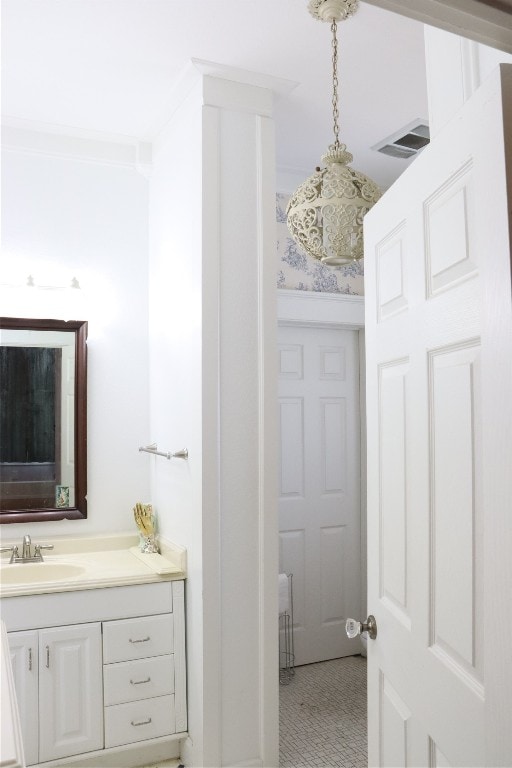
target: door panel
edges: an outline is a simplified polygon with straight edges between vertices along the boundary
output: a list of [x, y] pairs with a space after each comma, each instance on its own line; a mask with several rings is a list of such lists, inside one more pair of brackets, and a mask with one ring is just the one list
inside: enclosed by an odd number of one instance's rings
[[344, 619], [353, 612], [359, 613], [360, 597], [360, 454], [358, 335], [354, 331], [301, 327], [282, 326], [279, 330], [279, 402], [281, 449], [279, 508], [280, 512], [280, 571], [293, 574], [295, 642], [296, 665], [357, 653], [359, 648], [347, 640], [344, 630]]
[[37, 764], [39, 751], [38, 729], [38, 633], [33, 631], [23, 631], [8, 633], [9, 647], [22, 733], [23, 745], [25, 760], [27, 765]]
[[482, 649], [477, 639], [476, 628], [483, 618], [481, 601], [476, 596], [474, 586], [480, 580], [476, 570], [481, 554], [475, 531], [481, 509], [475, 498], [473, 479], [479, 476], [475, 460], [476, 417], [479, 409], [479, 396], [476, 392], [480, 344], [471, 342], [458, 346], [445, 347], [429, 353], [429, 384], [431, 493], [430, 520], [432, 546], [430, 560], [430, 596], [431, 604], [430, 647], [439, 657], [465, 669], [476, 678], [476, 665], [478, 659], [481, 679]]
[[408, 726], [411, 717], [411, 713], [404, 701], [384, 675], [380, 677], [380, 707], [383, 726], [380, 743], [380, 764], [388, 768], [397, 768], [397, 766], [404, 766], [408, 764], [408, 756], [410, 752]]
[[288, 398], [280, 398], [279, 406], [280, 414], [280, 433], [282, 437], [280, 493], [282, 498], [291, 497], [304, 498], [304, 402], [302, 397]]
[[[510, 503], [510, 431], [507, 438], [507, 460], [492, 458], [489, 450], [495, 434], [503, 434], [494, 403], [501, 396], [502, 418], [510, 422], [510, 400], [504, 400], [502, 355], [507, 355], [507, 382], [511, 368], [510, 249], [504, 138], [512, 132], [504, 130], [499, 76], [479, 91], [390, 189], [365, 219], [365, 256], [368, 459], [368, 611], [377, 617], [378, 638], [368, 642], [369, 736], [369, 765], [418, 766], [475, 766], [512, 765], [512, 741], [503, 711], [512, 711], [511, 685], [500, 684], [496, 670], [510, 681], [510, 661], [494, 652], [496, 632], [489, 609], [492, 603], [508, 604], [512, 578], [504, 547], [493, 532], [506, 530], [507, 510], [492, 501], [496, 491]], [[494, 349], [490, 333], [497, 300], [504, 313], [497, 326], [507, 324], [502, 349]], [[506, 78], [510, 91], [505, 103], [512, 103], [512, 68]], [[499, 283], [492, 277], [495, 271], [503, 276]], [[484, 545], [492, 539], [494, 551]]]
[[408, 583], [407, 508], [405, 491], [406, 465], [406, 388], [409, 365], [408, 360], [390, 361], [378, 368], [381, 419], [379, 433], [380, 446], [385, 446], [386, 450], [381, 450], [381, 462], [379, 476], [381, 500], [381, 539], [379, 544], [382, 557], [379, 594], [389, 605], [389, 610], [410, 629], [410, 619], [408, 607]]
[[101, 623], [93, 623], [40, 630], [39, 638], [40, 677], [39, 694], [40, 732], [40, 761], [46, 761], [103, 748], [103, 701], [102, 676]]

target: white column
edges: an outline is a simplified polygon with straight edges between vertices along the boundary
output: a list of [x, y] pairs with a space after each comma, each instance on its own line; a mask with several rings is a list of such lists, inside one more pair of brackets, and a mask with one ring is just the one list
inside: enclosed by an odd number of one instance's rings
[[276, 330], [274, 130], [272, 116], [273, 91], [288, 87], [281, 81], [195, 62], [195, 83], [174, 113], [155, 151], [150, 220], [151, 260], [151, 324], [152, 438], [167, 451], [187, 445], [190, 453], [188, 464], [154, 464], [153, 495], [163, 533], [188, 547], [187, 619], [189, 686], [189, 739], [184, 756], [186, 764], [210, 766], [272, 766], [278, 764], [277, 536]]
[[[273, 96], [270, 89], [206, 75], [204, 79], [203, 140], [203, 297], [203, 339], [208, 359], [203, 370], [203, 406], [208, 443], [203, 460], [217, 470], [204, 475], [204, 566], [214, 579], [205, 581], [205, 642], [212, 644], [207, 653], [217, 673], [205, 670], [205, 696], [209, 689], [210, 716], [217, 702], [219, 744], [218, 765], [277, 765], [278, 754], [277, 708], [278, 701], [277, 612], [276, 597], [277, 569], [276, 454], [276, 335], [274, 129], [271, 117]], [[218, 548], [213, 545], [217, 535]]]
[[202, 163], [201, 158], [202, 130], [201, 126], [202, 92], [200, 80], [196, 75], [176, 97], [171, 118], [153, 143], [153, 167], [150, 180], [149, 213], [149, 307], [150, 425], [149, 435], [141, 437], [142, 441], [156, 441], [161, 450], [173, 451], [186, 447], [189, 452], [189, 461], [146, 456], [151, 468], [151, 500], [156, 510], [160, 534], [187, 547], [186, 605], [188, 729], [191, 736], [185, 747], [187, 765], [201, 765], [203, 760], [203, 596], [202, 533], [202, 349]]

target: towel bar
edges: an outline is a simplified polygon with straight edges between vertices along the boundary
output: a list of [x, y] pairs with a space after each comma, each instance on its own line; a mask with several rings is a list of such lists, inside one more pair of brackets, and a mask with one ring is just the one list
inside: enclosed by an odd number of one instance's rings
[[155, 455], [164, 457], [168, 459], [175, 458], [188, 459], [188, 449], [185, 448], [179, 451], [173, 453], [169, 452], [158, 451], [158, 447], [156, 443], [151, 444], [146, 446], [139, 446], [139, 452], [146, 452]]

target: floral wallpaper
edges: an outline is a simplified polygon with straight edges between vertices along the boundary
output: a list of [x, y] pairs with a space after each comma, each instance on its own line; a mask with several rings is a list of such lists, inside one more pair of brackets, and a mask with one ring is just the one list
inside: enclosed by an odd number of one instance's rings
[[289, 197], [279, 192], [276, 196], [277, 248], [278, 259], [277, 288], [359, 295], [363, 295], [364, 291], [363, 278], [363, 262], [337, 267], [327, 266], [305, 254], [295, 243], [291, 237], [286, 224], [286, 208]]

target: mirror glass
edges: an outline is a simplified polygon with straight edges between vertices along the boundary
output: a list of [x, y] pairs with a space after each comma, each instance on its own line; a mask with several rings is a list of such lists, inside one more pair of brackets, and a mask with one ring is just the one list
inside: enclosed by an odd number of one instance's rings
[[86, 353], [87, 323], [83, 321], [40, 320], [13, 318], [0, 318], [0, 522], [4, 523], [85, 518], [87, 514], [86, 503]]

